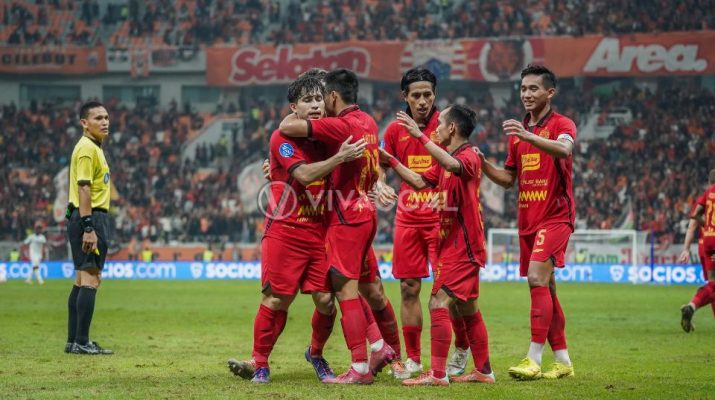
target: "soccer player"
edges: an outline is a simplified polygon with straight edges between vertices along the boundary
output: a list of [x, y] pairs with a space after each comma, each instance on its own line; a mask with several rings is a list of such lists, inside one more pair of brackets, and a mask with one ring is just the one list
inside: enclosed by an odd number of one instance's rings
[[[420, 297], [422, 279], [430, 276], [428, 263], [436, 266], [439, 214], [430, 204], [433, 197], [437, 192], [435, 188], [428, 186], [421, 190], [415, 190], [404, 180], [400, 186], [397, 212], [395, 218], [393, 276], [400, 280], [401, 298], [401, 315], [402, 329], [407, 356], [404, 369], [401, 374], [395, 373], [395, 379], [408, 379], [413, 373], [422, 373], [421, 356], [421, 336], [423, 321]], [[439, 111], [434, 107], [437, 79], [431, 71], [422, 67], [409, 69], [403, 76], [400, 85], [402, 99], [408, 104], [405, 112], [416, 122], [422, 132], [433, 141], [437, 141], [436, 128], [438, 124]], [[418, 139], [410, 135], [399, 119], [387, 126], [384, 136], [384, 150], [417, 174], [425, 172], [436, 163], [431, 155]], [[448, 367], [448, 375], [462, 375], [467, 362], [468, 346], [466, 331], [460, 320], [451, 309], [450, 316], [456, 338], [456, 347]]]
[[[574, 229], [575, 207], [572, 191], [572, 150], [576, 135], [576, 127], [572, 120], [552, 110], [551, 99], [555, 96], [557, 81], [555, 75], [547, 67], [530, 65], [521, 72], [520, 98], [527, 112], [523, 121], [508, 120], [503, 123], [503, 128], [509, 139], [507, 157], [504, 168], [497, 167], [480, 153], [485, 175], [494, 182], [506, 188], [512, 187], [518, 179], [518, 209], [517, 220], [520, 242], [520, 275], [527, 277], [531, 298], [531, 343], [526, 357], [516, 366], [509, 368], [510, 375], [516, 379], [527, 380], [543, 378], [556, 379], [575, 375], [568, 353], [565, 335], [565, 317], [557, 296], [554, 268], [564, 268], [564, 258], [569, 238]], [[542, 374], [542, 355], [547, 338], [555, 355], [555, 361], [551, 370]]]
[[71, 157], [69, 191], [69, 203], [66, 215], [68, 219], [67, 233], [76, 272], [75, 282], [68, 299], [68, 337], [64, 352], [77, 354], [104, 355], [114, 354], [111, 350], [103, 348], [89, 339], [90, 327], [94, 311], [96, 294], [101, 281], [101, 272], [104, 267], [108, 247], [109, 219], [107, 214], [110, 204], [110, 170], [101, 146], [109, 133], [109, 115], [102, 103], [91, 101], [82, 105], [80, 112], [80, 122], [83, 129], [83, 135], [76, 144]]
[[[331, 185], [328, 202], [329, 209], [326, 242], [332, 284], [342, 312], [341, 322], [347, 345], [351, 352], [352, 365], [348, 371], [334, 379], [328, 379], [323, 382], [334, 384], [372, 384], [374, 375], [395, 358], [395, 352], [386, 340], [380, 339], [370, 344], [372, 352], [369, 365], [365, 343], [368, 338], [369, 317], [374, 309], [382, 305], [381, 316], [375, 319], [377, 325], [389, 325], [392, 338], [399, 337], [393, 312], [382, 291], [377, 272], [377, 263], [371, 261], [372, 243], [376, 229], [376, 208], [367, 195], [379, 178], [378, 130], [375, 120], [357, 106], [358, 80], [354, 72], [344, 69], [329, 72], [325, 77], [325, 106], [328, 117], [318, 120], [302, 120], [293, 115], [287, 116], [280, 124], [280, 131], [289, 136], [310, 138], [324, 143], [330, 154], [347, 139], [357, 140], [364, 139], [366, 143], [364, 157], [341, 165], [331, 173]], [[361, 299], [360, 292], [366, 297]]]
[[[335, 155], [326, 159], [324, 147], [321, 143], [305, 139], [285, 137], [277, 130], [272, 133], [270, 141], [271, 188], [269, 209], [266, 214], [265, 232], [262, 241], [262, 288], [263, 298], [254, 323], [254, 337], [253, 358], [246, 361], [228, 360], [228, 366], [233, 373], [255, 383], [268, 383], [270, 374], [268, 358], [286, 323], [288, 309], [299, 289], [305, 293], [311, 293], [316, 307], [313, 317], [313, 334], [311, 345], [305, 353], [306, 359], [312, 363], [320, 381], [335, 377], [322, 353], [323, 346], [331, 334], [336, 313], [329, 285], [325, 249], [325, 182], [324, 177], [340, 164], [361, 157], [365, 147], [365, 140], [359, 140], [352, 144], [344, 141]], [[320, 119], [324, 113], [323, 86], [318, 79], [308, 76], [296, 80], [288, 87], [288, 99], [291, 109], [299, 119]]]
[[690, 262], [690, 249], [697, 227], [702, 225], [701, 234], [700, 257], [704, 276], [707, 282], [704, 286], [700, 287], [689, 303], [681, 307], [681, 326], [685, 332], [695, 331], [692, 319], [696, 310], [706, 305], [711, 304], [715, 313], [715, 168], [709, 172], [709, 187], [697, 201], [696, 206], [691, 215], [683, 249], [678, 261], [682, 264]]
[[29, 252], [32, 269], [26, 280], [26, 284], [32, 284], [32, 277], [34, 273], [40, 286], [44, 284], [39, 267], [45, 252], [45, 245], [47, 241], [46, 238], [42, 232], [42, 223], [36, 222], [34, 228], [34, 232], [25, 239], [24, 244], [29, 245]]
[[464, 106], [452, 105], [439, 115], [436, 131], [441, 148], [422, 132], [417, 123], [405, 113], [398, 113], [398, 119], [411, 135], [420, 141], [437, 162], [421, 175], [407, 167], [382, 149], [381, 155], [407, 184], [419, 191], [430, 185], [438, 190], [439, 223], [438, 230], [438, 259], [434, 268], [434, 281], [429, 306], [431, 321], [431, 370], [416, 378], [404, 380], [403, 384], [408, 386], [421, 385], [447, 386], [450, 382], [446, 372], [448, 354], [452, 335], [449, 308], [453, 303], [459, 311], [461, 322], [466, 327], [469, 345], [474, 359], [475, 369], [467, 375], [451, 378], [455, 382], [473, 382], [494, 383], [495, 379], [489, 362], [488, 335], [477, 301], [479, 294], [479, 274], [486, 261], [484, 233], [479, 200], [479, 188], [481, 177], [481, 163], [477, 154], [471, 149], [468, 140], [476, 124], [476, 112]]

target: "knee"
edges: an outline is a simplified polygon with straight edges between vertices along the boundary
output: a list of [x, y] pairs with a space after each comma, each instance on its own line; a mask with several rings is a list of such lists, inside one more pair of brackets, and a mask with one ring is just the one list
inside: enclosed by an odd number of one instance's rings
[[264, 295], [262, 302], [263, 305], [273, 310], [287, 310], [291, 302], [290, 299], [284, 298], [279, 296], [269, 295]]
[[528, 283], [531, 288], [542, 287], [549, 287], [549, 277], [545, 277], [538, 273], [538, 271], [534, 271], [530, 270], [527, 275], [527, 279]]
[[436, 296], [432, 296], [430, 299], [429, 304], [429, 309], [432, 310], [440, 308], [449, 308], [450, 304], [449, 297], [445, 298]]
[[319, 312], [323, 314], [328, 315], [332, 314], [335, 310], [334, 296], [331, 293], [315, 292], [313, 296], [314, 303]]
[[419, 281], [409, 280], [403, 280], [400, 285], [401, 293], [402, 298], [403, 302], [410, 302], [419, 300], [419, 296], [421, 289], [421, 284]]

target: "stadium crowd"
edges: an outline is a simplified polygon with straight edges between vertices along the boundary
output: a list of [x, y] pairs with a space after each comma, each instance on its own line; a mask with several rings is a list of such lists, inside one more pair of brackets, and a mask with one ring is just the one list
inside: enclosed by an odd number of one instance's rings
[[[175, 103], [163, 111], [142, 107], [130, 109], [113, 101], [107, 102], [112, 124], [112, 134], [106, 148], [118, 197], [114, 203], [116, 230], [119, 242], [127, 242], [132, 237], [154, 240], [202, 241], [207, 239], [252, 242], [260, 236], [263, 220], [259, 213], [244, 213], [236, 178], [247, 164], [265, 157], [268, 137], [287, 110], [284, 99], [252, 99], [227, 108], [240, 112], [245, 122], [243, 137], [226, 138], [212, 145], [199, 146], [193, 157], [182, 159], [182, 151], [193, 130], [201, 127], [204, 116], [191, 112], [191, 106], [180, 107]], [[662, 240], [683, 241], [690, 207], [706, 180], [709, 156], [715, 153], [715, 124], [710, 117], [715, 106], [715, 93], [686, 85], [662, 86], [657, 92], [626, 86], [609, 95], [600, 96], [565, 86], [556, 98], [555, 107], [581, 124], [595, 103], [603, 113], [621, 107], [630, 109], [634, 119], [618, 126], [609, 138], [577, 142], [574, 164], [574, 194], [577, 201], [577, 224], [579, 228], [613, 228], [629, 226], [642, 230], [653, 230]], [[32, 103], [27, 109], [18, 109], [14, 104], [3, 106], [0, 129], [0, 240], [19, 240], [37, 219], [52, 223], [52, 210], [57, 191], [53, 178], [68, 162], [68, 156], [80, 133], [75, 113], [79, 102], [71, 107]], [[502, 120], [522, 115], [523, 109], [516, 96], [499, 108], [484, 92], [469, 98], [449, 89], [438, 94], [438, 107], [454, 102], [467, 104], [479, 111], [479, 123], [471, 139], [486, 155], [502, 162], [506, 156], [506, 141], [500, 128]], [[383, 129], [401, 105], [397, 96], [379, 88], [374, 103], [361, 102]], [[511, 227], [515, 221], [515, 190], [506, 191], [504, 215], [485, 209], [484, 215], [486, 227]], [[392, 213], [383, 212], [377, 242], [390, 242], [392, 238]]]
[[385, 40], [450, 39], [471, 37], [546, 35], [622, 34], [644, 32], [701, 30], [715, 28], [715, 18], [710, 11], [715, 8], [714, 0], [656, 1], [644, 2], [609, 0], [590, 1], [512, 0], [488, 1], [407, 0], [395, 1], [316, 0], [308, 1], [286, 0], [164, 0], [108, 2], [100, 4], [95, 0], [72, 1], [62, 0], [14, 0], [5, 2], [1, 10], [4, 29], [0, 29], [0, 42], [12, 45], [57, 44], [91, 45], [102, 43], [117, 46], [148, 45], [196, 46], [227, 43], [240, 44], [271, 43], [280, 44], [334, 42], [349, 40]]

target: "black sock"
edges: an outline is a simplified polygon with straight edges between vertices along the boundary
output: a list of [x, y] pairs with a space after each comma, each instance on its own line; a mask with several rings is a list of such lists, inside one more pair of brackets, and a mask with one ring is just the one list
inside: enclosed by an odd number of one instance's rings
[[97, 289], [87, 286], [81, 286], [77, 299], [77, 327], [75, 339], [76, 343], [83, 345], [87, 344], [89, 341], [89, 332], [93, 314]]
[[68, 299], [68, 335], [67, 342], [71, 343], [75, 341], [76, 332], [77, 328], [77, 297], [81, 287], [74, 285], [73, 286]]

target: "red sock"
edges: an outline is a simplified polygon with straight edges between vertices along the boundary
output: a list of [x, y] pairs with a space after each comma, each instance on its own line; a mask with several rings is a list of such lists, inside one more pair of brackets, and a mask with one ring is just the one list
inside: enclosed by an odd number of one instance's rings
[[374, 318], [377, 323], [381, 334], [385, 341], [396, 353], [397, 359], [401, 359], [401, 347], [398, 326], [393, 308], [388, 299], [386, 307], [379, 311], [372, 311]]
[[715, 292], [715, 282], [708, 282], [698, 289], [696, 293], [691, 300], [692, 303], [695, 304], [696, 308], [699, 308], [712, 302], [713, 295]]
[[364, 315], [367, 325], [367, 339], [370, 344], [374, 343], [379, 340], [383, 338], [380, 332], [379, 328], [368, 303], [361, 295], [359, 297]]
[[470, 316], [465, 316], [461, 318], [466, 329], [469, 347], [473, 357], [476, 369], [480, 372], [487, 374], [492, 373], [489, 359], [488, 336], [487, 330], [480, 311], [477, 311], [476, 313]]
[[321, 313], [315, 308], [312, 319], [311, 355], [312, 356], [317, 357], [322, 356], [323, 349], [332, 332], [337, 312], [335, 311], [330, 315], [325, 315]]
[[277, 340], [285, 325], [287, 314], [285, 311], [277, 310], [273, 310], [261, 304], [259, 307], [254, 323], [254, 336], [253, 357], [256, 361], [256, 365], [260, 368], [264, 367], [268, 367], [268, 358]]
[[449, 312], [447, 308], [430, 309], [431, 321], [431, 367], [435, 378], [444, 378], [446, 375], [446, 369], [447, 359], [451, 342], [451, 325], [449, 319]]
[[562, 350], [566, 349], [567, 345], [565, 335], [565, 317], [557, 296], [555, 292], [552, 293], [553, 309], [552, 321], [548, 331], [547, 338], [553, 351]]
[[531, 342], [543, 344], [547, 341], [547, 336], [551, 323], [553, 312], [553, 304], [549, 288], [547, 287], [536, 287], [531, 289], [531, 310], [530, 314], [531, 326]]
[[421, 338], [422, 326], [409, 326], [403, 325], [402, 329], [404, 338], [407, 356], [410, 360], [411, 359], [417, 363], [421, 363], [420, 357], [421, 353]]
[[342, 314], [341, 323], [346, 343], [351, 352], [352, 363], [363, 362], [367, 362], [368, 358], [367, 354], [366, 337], [367, 324], [365, 318], [360, 299], [356, 298], [339, 302]]
[[465, 350], [469, 347], [469, 339], [467, 333], [467, 329], [464, 322], [463, 318], [459, 317], [455, 318], [450, 312], [450, 319], [455, 338], [455, 346], [460, 349]]

